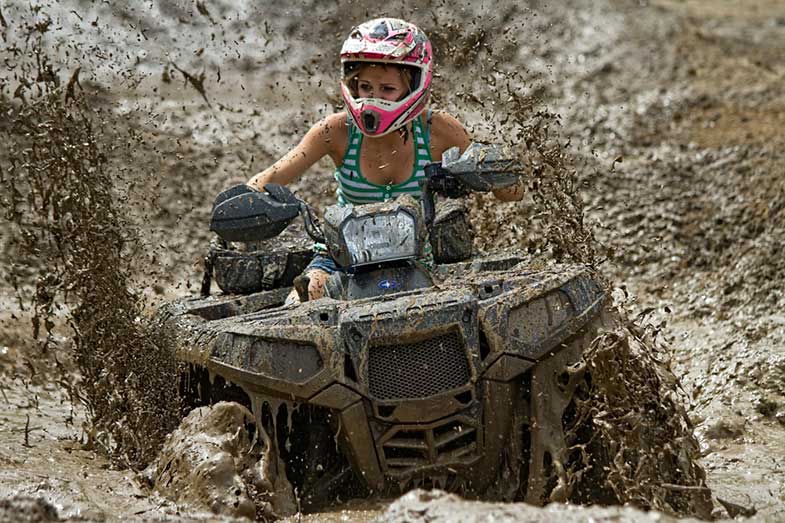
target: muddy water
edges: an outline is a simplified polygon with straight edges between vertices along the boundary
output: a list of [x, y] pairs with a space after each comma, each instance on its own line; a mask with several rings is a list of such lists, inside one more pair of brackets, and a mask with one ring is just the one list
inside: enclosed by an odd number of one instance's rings
[[80, 412], [72, 410], [68, 400], [56, 386], [52, 385], [44, 387], [26, 386], [20, 381], [4, 381], [3, 403], [0, 456], [0, 498], [13, 501], [10, 508], [0, 508], [0, 521], [31, 520], [36, 507], [23, 501], [27, 499], [43, 499], [62, 518], [84, 518], [90, 520], [102, 520], [119, 513], [128, 515], [141, 514], [154, 508], [158, 511], [158, 502], [145, 496], [134, 474], [127, 471], [111, 470], [108, 461], [95, 453], [82, 449], [85, 438], [81, 425], [84, 419]]
[[[466, 94], [494, 96], [488, 86], [497, 69], [515, 69], [519, 80], [550, 111], [558, 114], [561, 139], [570, 141], [571, 161], [578, 171], [588, 217], [609, 261], [603, 267], [633, 296], [628, 305], [634, 313], [652, 307], [673, 345], [673, 366], [683, 378], [714, 495], [731, 504], [716, 513], [784, 517], [785, 383], [783, 301], [783, 134], [785, 107], [781, 86], [784, 70], [785, 14], [779, 1], [723, 2], [661, 0], [641, 3], [581, 2], [569, 9], [534, 1], [525, 6], [494, 2], [493, 14], [481, 3], [452, 12], [438, 6], [413, 14], [415, 20], [433, 33], [435, 42], [452, 45], [452, 26], [463, 40], [440, 54], [442, 76], [436, 84], [437, 103], [461, 117], [478, 137], [496, 138], [487, 116], [505, 117], [494, 105], [476, 103]], [[48, 5], [65, 76], [83, 63], [82, 81], [102, 86], [100, 103], [144, 134], [147, 148], [127, 157], [130, 165], [155, 169], [161, 179], [139, 192], [158, 195], [155, 204], [137, 211], [149, 228], [150, 265], [139, 278], [152, 297], [183, 294], [199, 280], [197, 264], [208, 236], [203, 226], [213, 194], [274, 160], [319, 115], [332, 111], [336, 102], [334, 54], [345, 25], [366, 18], [364, 2], [315, 7], [259, 6], [254, 3], [159, 1], [138, 8], [86, 1]], [[3, 416], [3, 496], [43, 496], [65, 517], [107, 518], [112, 515], [177, 517], [177, 508], [148, 494], [131, 473], [113, 470], [95, 453], [81, 450], [82, 430], [66, 423], [71, 411], [54, 390], [46, 391], [23, 360], [35, 354], [26, 342], [29, 323], [10, 307], [2, 312]], [[478, 197], [474, 203], [482, 249], [515, 243], [534, 251], [553, 248], [541, 241], [546, 226], [531, 206], [500, 206]], [[388, 518], [437, 516], [455, 509], [499, 517], [524, 510], [520, 507], [463, 504], [450, 498], [416, 496], [390, 508]], [[295, 184], [299, 193], [317, 204], [331, 200], [333, 191], [324, 164]], [[377, 512], [363, 510], [310, 517], [363, 520]], [[624, 509], [587, 509], [586, 518], [627, 517]], [[7, 22], [28, 5], [9, 1], [0, 7]], [[33, 430], [24, 441], [27, 415], [47, 432]], [[2, 25], [4, 43], [14, 38], [12, 24]], [[476, 43], [485, 39], [493, 44], [493, 58]], [[497, 28], [508, 21], [515, 29], [502, 34]]]

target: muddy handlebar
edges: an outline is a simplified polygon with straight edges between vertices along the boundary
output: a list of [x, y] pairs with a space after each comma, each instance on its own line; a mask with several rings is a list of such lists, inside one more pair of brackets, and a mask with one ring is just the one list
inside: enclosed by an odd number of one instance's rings
[[449, 149], [443, 153], [441, 164], [442, 169], [457, 180], [470, 191], [485, 192], [506, 188], [516, 184], [524, 171], [524, 165], [508, 147], [491, 144], [472, 143], [461, 153], [457, 146]]
[[423, 204], [426, 226], [430, 228], [435, 218], [435, 195], [439, 194], [448, 198], [456, 198], [465, 196], [472, 192], [488, 192], [516, 185], [524, 172], [523, 164], [505, 148], [489, 144], [472, 143], [462, 154], [457, 146], [449, 149], [443, 153], [442, 161], [429, 164], [425, 168], [425, 179], [420, 183], [423, 191]]
[[221, 192], [216, 198], [212, 209], [210, 229], [218, 234], [223, 241], [255, 242], [270, 239], [280, 234], [297, 216], [302, 216], [309, 235], [317, 241], [324, 239], [319, 224], [310, 206], [298, 198], [286, 187], [271, 183], [264, 187], [265, 191], [261, 192], [244, 185], [238, 185]]

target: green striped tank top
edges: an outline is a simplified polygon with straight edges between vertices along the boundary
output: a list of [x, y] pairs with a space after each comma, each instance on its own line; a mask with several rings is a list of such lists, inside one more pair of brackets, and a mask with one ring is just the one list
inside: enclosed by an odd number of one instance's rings
[[[381, 202], [393, 199], [402, 194], [410, 194], [418, 199], [422, 196], [419, 181], [425, 178], [424, 167], [432, 161], [430, 150], [430, 130], [428, 124], [424, 130], [420, 116], [412, 120], [412, 132], [415, 149], [413, 172], [410, 178], [398, 184], [379, 185], [367, 180], [360, 172], [360, 153], [363, 136], [357, 127], [349, 120], [348, 124], [349, 132], [347, 149], [342, 163], [336, 170], [334, 176], [338, 183], [337, 196], [339, 205]], [[426, 121], [430, 122], [430, 110]]]

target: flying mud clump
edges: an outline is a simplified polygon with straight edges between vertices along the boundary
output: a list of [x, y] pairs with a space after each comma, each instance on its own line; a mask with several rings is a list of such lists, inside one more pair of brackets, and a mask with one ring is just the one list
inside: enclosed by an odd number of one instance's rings
[[[568, 430], [573, 467], [565, 471], [566, 481], [576, 487], [574, 491], [580, 501], [627, 504], [646, 509], [654, 509], [677, 515], [692, 515], [710, 519], [712, 508], [711, 493], [705, 482], [705, 472], [698, 463], [700, 453], [693, 426], [683, 406], [686, 400], [680, 392], [679, 383], [666, 364], [669, 350], [659, 336], [659, 328], [643, 322], [643, 318], [620, 320], [627, 316], [619, 310], [617, 325], [596, 337], [584, 353], [581, 363], [570, 369], [571, 383], [578, 376], [575, 407], [570, 424], [574, 429]], [[594, 429], [590, 437], [579, 432], [588, 420]], [[585, 466], [591, 463], [602, 463], [602, 471]]]
[[290, 483], [270, 469], [284, 466], [274, 459], [275, 453], [261, 453], [261, 448], [250, 435], [255, 433], [252, 413], [242, 405], [232, 402], [222, 402], [210, 407], [202, 407], [192, 410], [167, 440], [158, 459], [148, 471], [150, 479], [160, 493], [181, 504], [204, 507], [215, 514], [271, 520], [280, 515], [294, 514], [298, 508]]
[[[0, 108], [7, 119], [0, 129], [0, 137], [7, 151], [0, 164], [4, 214], [10, 225], [10, 242], [22, 267], [11, 267], [8, 271], [21, 298], [34, 282], [33, 337], [43, 339], [43, 351], [68, 368], [73, 361], [78, 372], [65, 371], [59, 378], [88, 409], [88, 442], [102, 449], [122, 465], [136, 467], [143, 465], [157, 453], [164, 436], [173, 428], [180, 403], [170, 375], [176, 370], [174, 360], [165, 352], [156, 350], [142, 317], [143, 302], [131, 287], [132, 253], [137, 246], [137, 238], [115, 191], [117, 184], [115, 165], [110, 159], [114, 146], [101, 141], [111, 133], [112, 120], [101, 121], [102, 114], [89, 106], [78, 82], [78, 68], [65, 81], [49, 58], [44, 36], [52, 23], [45, 20], [18, 26], [26, 34], [24, 50], [9, 46], [4, 53], [33, 59], [16, 59], [15, 80], [1, 86]], [[71, 332], [71, 346], [55, 335], [64, 320]]]

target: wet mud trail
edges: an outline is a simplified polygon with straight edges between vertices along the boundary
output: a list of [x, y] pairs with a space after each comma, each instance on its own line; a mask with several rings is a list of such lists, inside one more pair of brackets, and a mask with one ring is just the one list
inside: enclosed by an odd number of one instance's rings
[[[544, 256], [594, 257], [629, 315], [643, 314], [669, 343], [672, 368], [681, 379], [688, 415], [695, 425], [708, 484], [715, 498], [715, 517], [776, 521], [785, 517], [785, 261], [785, 91], [785, 6], [779, 1], [654, 0], [634, 3], [609, 0], [578, 2], [568, 8], [540, 1], [478, 3], [451, 10], [436, 4], [411, 15], [433, 38], [437, 54], [435, 105], [458, 115], [477, 138], [519, 144], [525, 136], [559, 144], [547, 158], [576, 177], [549, 178], [531, 189], [523, 205], [499, 205], [479, 195], [470, 199], [479, 250], [518, 247]], [[202, 259], [210, 237], [206, 225], [212, 199], [221, 189], [243, 181], [281, 155], [317, 118], [340, 108], [335, 57], [347, 26], [364, 20], [371, 5], [360, 0], [331, 6], [159, 0], [142, 6], [77, 0], [35, 4], [11, 1], [0, 4], [1, 57], [0, 110], [9, 115], [18, 104], [16, 67], [31, 50], [24, 36], [33, 22], [47, 24], [42, 44], [52, 58], [51, 73], [76, 92], [85, 92], [99, 122], [98, 144], [110, 153], [106, 161], [134, 234], [126, 236], [129, 287], [139, 290], [138, 300], [122, 301], [123, 308], [143, 312], [168, 299], [198, 291]], [[33, 253], [21, 253], [7, 216], [0, 221], [2, 283], [0, 305], [0, 521], [214, 518], [185, 499], [179, 505], [151, 493], [146, 476], [112, 465], [100, 451], [85, 449], [86, 442], [105, 442], [84, 428], [85, 410], [68, 396], [77, 364], [58, 357], [72, 349], [67, 308], [53, 308], [51, 331], [43, 324], [32, 340], [30, 300], [40, 289], [36, 269], [47, 264]], [[303, 521], [447, 520], [458, 511], [477, 520], [670, 520], [670, 516], [628, 508], [545, 507], [470, 502], [437, 492], [415, 491], [394, 502], [353, 502], [329, 512], [302, 516]], [[316, 166], [292, 187], [320, 210], [335, 198], [329, 164]], [[3, 146], [0, 161], [7, 176], [14, 152]], [[243, 450], [248, 442], [237, 436], [219, 444]], [[50, 348], [44, 353], [37, 342], [49, 336]], [[3, 184], [3, 207], [13, 197]], [[504, 82], [514, 82], [516, 97], [507, 92]], [[579, 193], [583, 207], [564, 196]], [[121, 404], [108, 402], [107, 413]]]

